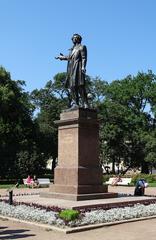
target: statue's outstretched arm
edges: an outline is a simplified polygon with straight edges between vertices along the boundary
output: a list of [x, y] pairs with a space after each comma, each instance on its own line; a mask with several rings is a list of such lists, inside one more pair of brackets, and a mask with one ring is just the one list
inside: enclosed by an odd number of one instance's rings
[[55, 59], [64, 60], [69, 60], [69, 57], [68, 56], [64, 56], [61, 52], [60, 55], [56, 57], [55, 58]]

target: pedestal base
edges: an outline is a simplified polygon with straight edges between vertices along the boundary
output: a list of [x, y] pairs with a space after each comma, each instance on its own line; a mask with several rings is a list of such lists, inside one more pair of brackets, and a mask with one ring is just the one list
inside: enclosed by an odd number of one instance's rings
[[99, 199], [103, 198], [116, 197], [117, 195], [112, 193], [108, 193], [108, 186], [103, 184], [102, 168], [99, 163], [99, 125], [97, 117], [97, 111], [92, 109], [88, 109], [78, 108], [78, 109], [62, 112], [60, 116], [60, 120], [56, 122], [59, 126], [58, 131], [58, 164], [54, 172], [54, 184], [51, 185], [49, 194], [46, 194], [47, 197], [63, 199], [78, 201], [80, 200]]
[[65, 194], [78, 194], [76, 195], [83, 194], [89, 194], [104, 193], [108, 192], [108, 186], [106, 185], [98, 185], [100, 184], [92, 185], [65, 185], [55, 184], [51, 184], [50, 187], [50, 192], [60, 193]]
[[51, 192], [47, 193], [42, 192], [44, 193], [40, 193], [40, 197], [45, 197], [50, 198], [61, 199], [75, 201], [89, 200], [98, 199], [114, 198], [118, 197], [118, 194], [116, 193], [99, 193], [83, 194], [67, 194]]

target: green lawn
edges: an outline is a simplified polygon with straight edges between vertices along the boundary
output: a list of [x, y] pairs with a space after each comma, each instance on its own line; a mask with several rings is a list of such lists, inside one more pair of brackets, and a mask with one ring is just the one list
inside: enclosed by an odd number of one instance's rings
[[153, 183], [149, 183], [149, 187], [156, 187], [156, 182], [151, 182]]
[[[15, 184], [0, 184], [0, 189], [7, 189], [11, 188], [15, 186]], [[27, 187], [23, 184], [20, 184], [18, 188], [25, 188]]]
[[[153, 183], [148, 183], [148, 187], [156, 187], [156, 182], [151, 182]], [[133, 184], [128, 185], [131, 186], [131, 187], [136, 185]]]

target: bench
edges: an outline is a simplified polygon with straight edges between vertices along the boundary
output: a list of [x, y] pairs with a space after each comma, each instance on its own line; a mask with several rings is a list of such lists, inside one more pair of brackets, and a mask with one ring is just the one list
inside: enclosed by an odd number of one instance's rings
[[[36, 179], [38, 180], [38, 187], [45, 186], [49, 186], [50, 182], [50, 179], [46, 178], [40, 178]], [[23, 179], [24, 186], [25, 185], [29, 187], [33, 187], [33, 182], [29, 183], [27, 183], [27, 179]]]
[[39, 186], [49, 186], [50, 182], [50, 179], [46, 178], [38, 178]]
[[[118, 186], [125, 186], [130, 185], [132, 178], [121, 178], [121, 180], [115, 184]], [[109, 181], [104, 182], [109, 185], [113, 185], [112, 184], [115, 180], [117, 178], [110, 178]]]

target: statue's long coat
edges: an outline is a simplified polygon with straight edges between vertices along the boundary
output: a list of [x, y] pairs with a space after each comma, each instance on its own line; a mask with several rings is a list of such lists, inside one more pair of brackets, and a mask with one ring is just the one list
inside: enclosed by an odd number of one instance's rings
[[86, 46], [79, 44], [75, 46], [71, 49], [71, 52], [67, 58], [68, 62], [67, 69], [66, 86], [66, 87], [70, 88], [80, 86], [84, 86], [85, 84], [85, 75], [82, 71], [82, 68], [85, 69], [87, 60], [87, 50]]

